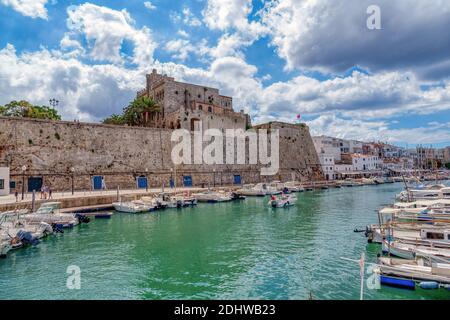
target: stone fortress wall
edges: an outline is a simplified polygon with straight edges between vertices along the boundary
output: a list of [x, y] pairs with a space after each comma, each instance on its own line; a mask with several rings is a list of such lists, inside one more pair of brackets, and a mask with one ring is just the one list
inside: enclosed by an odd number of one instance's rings
[[[103, 176], [107, 189], [124, 188], [136, 188], [136, 176], [147, 176], [150, 187], [160, 187], [164, 183], [167, 188], [170, 178], [176, 178], [177, 187], [183, 185], [183, 176], [190, 175], [194, 185], [229, 185], [234, 183], [234, 175], [241, 175], [241, 183], [254, 183], [275, 180], [298, 180], [321, 179], [320, 164], [307, 126], [275, 122], [259, 126], [268, 129], [280, 129], [280, 170], [275, 176], [260, 176], [260, 165], [182, 165], [174, 166], [171, 159], [172, 144], [171, 139], [172, 129], [132, 127], [86, 123], [0, 117], [0, 167], [9, 167], [11, 171], [11, 180], [16, 187], [10, 191], [21, 190], [23, 180], [27, 191], [30, 176], [42, 178], [44, 184], [56, 191], [70, 190], [73, 176], [76, 190], [91, 190], [93, 176]], [[215, 127], [224, 128], [219, 122]], [[26, 171], [22, 172], [22, 166], [26, 166]]]

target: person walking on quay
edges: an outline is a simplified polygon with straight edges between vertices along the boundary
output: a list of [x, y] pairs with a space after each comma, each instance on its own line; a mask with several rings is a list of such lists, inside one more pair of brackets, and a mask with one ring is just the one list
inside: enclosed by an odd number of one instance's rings
[[50, 186], [48, 189], [49, 197], [49, 199], [53, 199], [52, 196], [52, 190]]
[[107, 190], [104, 178], [102, 176], [102, 190]]
[[19, 194], [17, 190], [15, 190], [15, 194], [16, 204], [18, 201]]
[[40, 199], [44, 199], [45, 186], [43, 185], [41, 186], [40, 195]]
[[44, 193], [44, 199], [47, 200], [48, 192], [48, 187], [46, 186], [43, 187]]

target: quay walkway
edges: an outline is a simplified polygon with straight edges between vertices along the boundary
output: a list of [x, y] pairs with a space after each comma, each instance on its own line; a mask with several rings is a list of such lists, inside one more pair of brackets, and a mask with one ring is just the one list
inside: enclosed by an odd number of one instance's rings
[[[61, 208], [97, 207], [107, 205], [120, 199], [124, 201], [133, 199], [137, 199], [143, 196], [149, 196], [161, 193], [163, 189], [159, 188], [149, 188], [148, 190], [142, 189], [112, 190], [86, 191], [75, 191], [73, 195], [72, 195], [71, 191], [65, 192], [52, 192], [52, 198], [42, 199], [39, 191], [35, 195], [35, 206], [38, 207], [43, 203], [52, 201], [61, 202]], [[23, 200], [21, 200], [22, 195], [19, 194], [17, 202], [14, 194], [0, 197], [0, 212], [18, 209], [32, 209], [32, 193], [26, 193]], [[190, 192], [198, 192], [206, 189], [200, 188], [165, 188], [164, 192], [168, 194]]]
[[[125, 201], [138, 199], [144, 196], [151, 196], [163, 192], [162, 188], [149, 188], [148, 190], [142, 189], [137, 189], [85, 191], [75, 191], [73, 195], [71, 191], [57, 192], [52, 192], [52, 198], [42, 199], [40, 192], [36, 192], [35, 197], [35, 208], [38, 208], [42, 203], [54, 201], [61, 202], [61, 208], [66, 210], [81, 209], [96, 209], [107, 208], [113, 202], [120, 200]], [[25, 193], [23, 201], [21, 193], [19, 193], [18, 199], [12, 194], [5, 196], [0, 196], [0, 212], [21, 209], [32, 209], [32, 193]], [[191, 193], [199, 192], [209, 189], [198, 187], [185, 187], [169, 188], [165, 187], [164, 193], [170, 194], [190, 192]], [[336, 186], [333, 181], [308, 181], [300, 184], [306, 188], [320, 189], [325, 186], [330, 187]], [[217, 190], [228, 190], [241, 188], [241, 186], [235, 185], [221, 185], [223, 186], [210, 187], [210, 189]]]

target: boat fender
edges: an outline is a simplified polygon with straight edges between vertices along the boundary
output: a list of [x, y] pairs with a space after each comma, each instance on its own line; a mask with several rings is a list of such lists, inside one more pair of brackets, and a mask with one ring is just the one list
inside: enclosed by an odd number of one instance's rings
[[419, 287], [426, 290], [434, 289], [438, 289], [439, 288], [439, 284], [437, 282], [431, 281], [424, 281], [419, 283]]

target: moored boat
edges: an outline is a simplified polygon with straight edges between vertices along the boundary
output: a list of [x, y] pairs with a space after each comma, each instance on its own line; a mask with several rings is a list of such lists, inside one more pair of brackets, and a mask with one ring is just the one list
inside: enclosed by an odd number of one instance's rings
[[236, 191], [239, 194], [245, 196], [251, 196], [262, 197], [266, 196], [266, 192], [259, 186], [257, 187], [253, 185], [244, 185], [243, 188], [240, 189]]
[[148, 212], [152, 209], [151, 208], [150, 206], [143, 203], [138, 203], [130, 201], [128, 202], [116, 202], [112, 203], [116, 211], [126, 213], [139, 213]]
[[56, 224], [61, 226], [65, 228], [70, 228], [77, 225], [81, 222], [89, 222], [88, 218], [78, 214], [70, 213], [60, 213], [61, 202], [48, 202], [42, 204], [39, 209], [32, 213], [28, 213], [20, 216], [28, 223], [31, 224], [38, 224], [42, 222], [52, 225]]
[[218, 192], [209, 191], [205, 191], [205, 192], [195, 194], [195, 198], [196, 198], [198, 202], [204, 202], [211, 203], [224, 202], [231, 201], [231, 196], [227, 194]]
[[416, 286], [426, 289], [450, 288], [450, 264], [446, 263], [434, 263], [430, 266], [426, 266], [422, 258], [415, 260], [395, 259], [397, 258], [380, 257], [378, 261], [378, 265], [373, 269], [374, 273], [379, 275], [381, 284], [384, 285], [399, 287], [414, 290]]
[[268, 203], [272, 208], [286, 208], [295, 205], [297, 199], [295, 195], [289, 194], [287, 195], [283, 195], [279, 197], [277, 197], [274, 195], [271, 196], [271, 198]]
[[392, 241], [384, 240], [382, 246], [383, 253], [388, 254], [405, 259], [416, 259], [417, 257], [421, 257], [428, 258], [428, 261], [433, 262], [443, 262], [450, 263], [450, 248], [439, 248], [427, 246], [405, 243], [401, 241]]

